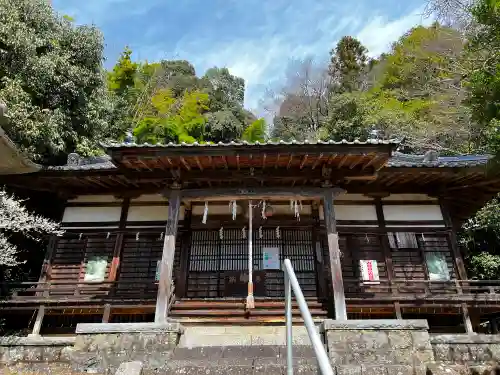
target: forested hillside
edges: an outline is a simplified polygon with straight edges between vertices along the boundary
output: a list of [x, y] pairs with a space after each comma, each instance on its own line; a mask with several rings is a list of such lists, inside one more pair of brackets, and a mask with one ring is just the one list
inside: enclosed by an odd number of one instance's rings
[[[272, 123], [268, 124], [244, 108], [245, 82], [223, 67], [215, 67], [200, 74], [190, 62], [182, 60], [136, 61], [132, 50], [126, 48], [112, 69], [104, 69], [104, 37], [95, 26], [79, 26], [70, 18], [56, 13], [45, 0], [0, 0], [0, 101], [6, 103], [9, 119], [1, 125], [17, 145], [40, 164], [60, 164], [65, 162], [67, 154], [75, 150], [85, 156], [102, 152], [98, 142], [124, 140], [131, 131], [136, 142], [213, 142], [237, 140], [262, 141], [269, 139], [300, 140], [370, 138], [403, 139], [402, 151], [420, 153], [432, 149], [442, 154], [481, 153], [500, 154], [500, 0], [430, 0], [428, 10], [437, 21], [429, 27], [416, 26], [400, 37], [384, 55], [374, 57], [354, 36], [343, 36], [335, 46], [324, 45], [325, 52], [330, 51], [330, 63], [321, 65], [308, 58], [294, 62], [287, 68], [286, 81], [263, 99], [263, 107], [272, 112]], [[469, 249], [470, 272], [482, 278], [500, 277], [500, 204], [495, 199], [465, 226], [462, 243]]]

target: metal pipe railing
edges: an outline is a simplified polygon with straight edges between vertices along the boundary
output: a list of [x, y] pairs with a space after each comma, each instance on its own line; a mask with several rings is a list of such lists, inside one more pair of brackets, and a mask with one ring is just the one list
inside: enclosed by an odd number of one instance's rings
[[317, 331], [306, 301], [303, 294], [294, 271], [290, 259], [284, 259], [285, 287], [285, 307], [286, 329], [287, 361], [287, 375], [293, 375], [293, 356], [292, 333], [292, 290], [295, 297], [302, 317], [316, 356], [318, 362], [320, 373], [324, 375], [334, 375], [326, 350]]

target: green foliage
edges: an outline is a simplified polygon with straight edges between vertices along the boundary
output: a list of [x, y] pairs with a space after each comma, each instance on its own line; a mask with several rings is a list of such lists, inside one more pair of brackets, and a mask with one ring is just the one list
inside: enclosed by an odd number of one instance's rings
[[103, 39], [101, 34], [95, 27], [83, 26], [76, 26], [68, 19], [55, 13], [46, 0], [0, 0], [0, 99], [7, 103], [9, 111], [10, 121], [3, 126], [6, 132], [21, 149], [27, 152], [38, 162], [51, 163], [64, 162], [67, 154], [76, 150], [84, 154], [91, 154], [99, 152], [98, 142], [118, 138], [123, 131], [114, 121], [118, 104], [106, 89], [106, 77], [102, 69], [103, 55]]
[[351, 92], [360, 89], [361, 75], [367, 66], [368, 60], [367, 54], [368, 50], [363, 46], [359, 40], [350, 36], [344, 36], [338, 43], [335, 49], [330, 52], [331, 60], [329, 67], [329, 73], [332, 78], [332, 91], [339, 93], [344, 92]]
[[138, 142], [161, 143], [166, 143], [171, 142], [178, 143], [182, 142], [191, 143], [204, 140], [206, 118], [203, 114], [208, 110], [208, 105], [209, 99], [208, 94], [197, 91], [190, 92], [186, 91], [181, 99], [176, 101], [170, 89], [162, 89], [152, 98], [148, 110], [147, 116], [141, 118], [133, 132]]
[[467, 46], [471, 63], [470, 71], [467, 78], [468, 96], [467, 101], [472, 113], [472, 118], [480, 124], [486, 127], [492, 151], [496, 153], [498, 159], [500, 159], [500, 134], [499, 130], [500, 112], [500, 2], [496, 0], [478, 0], [472, 10], [472, 16], [479, 26], [474, 34], [469, 38], [470, 42]]
[[264, 142], [266, 139], [266, 121], [262, 118], [255, 121], [249, 126], [248, 126], [243, 134], [242, 139], [249, 142], [253, 143], [258, 142]]
[[108, 76], [109, 88], [118, 98], [124, 109], [121, 113], [121, 123], [128, 124], [139, 142], [210, 142], [229, 141], [241, 138], [244, 129], [255, 120], [255, 116], [243, 108], [244, 94], [244, 80], [231, 74], [227, 68], [210, 68], [202, 78], [197, 77], [194, 67], [186, 60], [165, 60], [158, 62], [149, 62], [133, 63], [131, 57], [132, 51], [126, 48], [115, 66]]
[[117, 63], [114, 67], [112, 71], [108, 75], [108, 88], [113, 92], [119, 95], [126, 95], [129, 90], [134, 87], [135, 82], [135, 78], [138, 68], [139, 64], [132, 62], [131, 58], [132, 50], [127, 47], [122, 53]]
[[206, 114], [206, 121], [205, 138], [207, 141], [218, 142], [229, 142], [236, 139], [240, 139], [243, 132], [243, 125], [238, 118], [234, 115], [232, 111], [224, 110], [225, 111], [211, 112]]
[[479, 212], [464, 225], [461, 240], [462, 245], [467, 249], [469, 268], [471, 275], [483, 279], [500, 279], [500, 199], [496, 198], [483, 207]]

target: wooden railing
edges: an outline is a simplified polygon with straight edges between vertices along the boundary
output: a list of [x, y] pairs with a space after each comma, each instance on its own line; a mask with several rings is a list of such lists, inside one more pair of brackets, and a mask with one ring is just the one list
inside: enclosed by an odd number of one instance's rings
[[[460, 302], [475, 301], [500, 301], [500, 280], [458, 280], [440, 281], [418, 280], [382, 279], [376, 282], [366, 282], [356, 279], [344, 279], [344, 288], [347, 301], [353, 301], [360, 302], [373, 300], [384, 301], [409, 301], [423, 299], [433, 301]], [[28, 303], [32, 302], [51, 303], [89, 301], [133, 301], [139, 303], [155, 301], [157, 293], [157, 282], [149, 281], [82, 282], [62, 281], [55, 282], [32, 282], [6, 283], [0, 284], [1, 295], [0, 303]]]
[[85, 282], [63, 281], [55, 282], [32, 282], [6, 283], [0, 284], [2, 292], [2, 296], [0, 300], [9, 301], [21, 301], [44, 300], [57, 302], [62, 301], [101, 300], [119, 299], [120, 300], [143, 300], [147, 301], [156, 299], [157, 289], [157, 282], [143, 281], [126, 282], [122, 281]]
[[382, 279], [376, 282], [367, 282], [357, 279], [344, 279], [344, 290], [347, 299], [352, 301], [359, 300], [365, 300], [373, 298], [378, 300], [383, 299], [398, 301], [410, 301], [416, 299], [426, 299], [436, 301], [465, 301], [474, 300], [491, 301], [496, 300], [500, 301], [500, 280], [453, 280], [441, 281], [419, 280], [397, 279], [390, 280]]

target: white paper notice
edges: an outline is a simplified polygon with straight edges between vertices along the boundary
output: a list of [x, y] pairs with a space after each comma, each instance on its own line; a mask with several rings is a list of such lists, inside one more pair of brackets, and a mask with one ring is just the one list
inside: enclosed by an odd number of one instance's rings
[[263, 250], [263, 269], [268, 270], [277, 270], [281, 269], [280, 264], [280, 249], [277, 247], [264, 247]]

